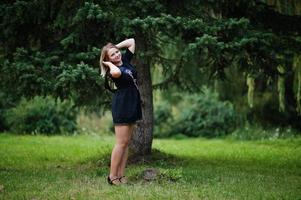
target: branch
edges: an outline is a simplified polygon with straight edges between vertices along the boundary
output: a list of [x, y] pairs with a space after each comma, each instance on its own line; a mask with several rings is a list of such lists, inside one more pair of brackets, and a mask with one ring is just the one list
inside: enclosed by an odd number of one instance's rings
[[155, 84], [152, 86], [154, 90], [155, 89], [161, 88], [176, 80], [177, 75], [179, 72], [181, 68], [180, 67], [182, 64], [183, 60], [183, 56], [182, 55], [180, 59], [176, 59], [179, 61], [177, 65], [176, 64], [175, 72], [173, 73], [166, 79], [160, 83]]

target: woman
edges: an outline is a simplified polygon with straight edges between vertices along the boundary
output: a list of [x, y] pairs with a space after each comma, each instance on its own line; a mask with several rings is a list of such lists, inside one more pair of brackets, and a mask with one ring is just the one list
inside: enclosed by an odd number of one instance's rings
[[[106, 87], [112, 91], [112, 89], [108, 87], [108, 78], [110, 78], [115, 84], [117, 88], [114, 92], [112, 100], [112, 114], [116, 138], [116, 142], [111, 155], [111, 160], [110, 173], [107, 179], [108, 183], [112, 185], [118, 185], [122, 183], [127, 183], [125, 175], [125, 168], [128, 156], [128, 144], [133, 133], [136, 121], [142, 118], [142, 115], [140, 101], [140, 95], [136, 81], [137, 77], [137, 72], [130, 63], [135, 51], [135, 41], [132, 37], [131, 39], [127, 39], [115, 45], [109, 43], [102, 48], [100, 60], [101, 71], [101, 75], [105, 77]], [[126, 52], [122, 55], [119, 49], [126, 48]]]

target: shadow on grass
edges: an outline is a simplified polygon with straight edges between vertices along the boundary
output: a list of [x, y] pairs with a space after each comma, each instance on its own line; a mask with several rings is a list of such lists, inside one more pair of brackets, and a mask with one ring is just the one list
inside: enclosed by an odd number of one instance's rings
[[[279, 160], [275, 159], [262, 158], [254, 156], [255, 157], [235, 157], [235, 155], [215, 156], [210, 157], [204, 156], [191, 157], [187, 156], [179, 156], [161, 151], [157, 149], [153, 149], [152, 154], [148, 155], [142, 155], [136, 156], [130, 155], [128, 159], [128, 165], [138, 166], [145, 165], [150, 167], [171, 168], [179, 167], [188, 168], [186, 167], [193, 168], [204, 166], [217, 167], [225, 166], [223, 167], [230, 167], [249, 169], [263, 168], [267, 168], [267, 170], [273, 169], [279, 169], [283, 168], [290, 169], [294, 169], [301, 168], [301, 162], [294, 160], [287, 160], [284, 162], [279, 162]], [[97, 165], [110, 167], [110, 160], [111, 152], [107, 152], [100, 160], [98, 157]]]
[[[131, 167], [131, 175], [129, 178], [132, 183], [146, 183], [145, 176], [145, 171], [153, 170], [155, 174], [157, 170], [161, 171], [153, 178], [157, 182], [180, 182], [184, 180], [188, 182], [193, 182], [196, 180], [196, 176], [205, 180], [209, 177], [213, 180], [218, 179], [223, 176], [234, 176], [238, 174], [250, 174], [250, 176], [259, 174], [272, 175], [276, 173], [285, 174], [291, 174], [296, 175], [301, 173], [296, 166], [290, 167], [277, 166], [272, 162], [268, 160], [244, 158], [222, 157], [192, 157], [176, 156], [172, 154], [161, 151], [157, 149], [153, 149], [151, 155], [129, 156], [127, 167]], [[97, 176], [105, 176], [110, 166], [110, 154], [106, 154], [104, 161], [107, 168], [101, 168], [97, 169]]]

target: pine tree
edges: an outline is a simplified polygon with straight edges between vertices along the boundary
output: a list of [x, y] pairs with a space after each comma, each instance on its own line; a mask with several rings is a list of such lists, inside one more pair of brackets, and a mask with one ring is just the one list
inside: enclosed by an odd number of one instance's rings
[[[0, 37], [0, 53], [1, 57], [0, 80], [1, 96], [6, 96], [6, 101], [1, 103], [2, 109], [15, 106], [22, 97], [31, 98], [36, 95], [52, 95], [63, 99], [72, 98], [77, 106], [89, 106], [93, 108], [108, 108], [110, 100], [110, 94], [103, 89], [103, 82], [98, 73], [98, 62], [101, 46], [110, 41], [117, 42], [129, 37], [134, 37], [137, 42], [137, 53], [135, 63], [140, 76], [138, 80], [142, 94], [144, 119], [138, 124], [138, 128], [132, 143], [133, 150], [138, 154], [146, 154], [151, 153], [153, 121], [152, 88], [163, 89], [175, 84], [180, 90], [191, 91], [200, 91], [199, 74], [207, 74], [210, 78], [226, 80], [225, 69], [236, 67], [254, 77], [259, 76], [275, 79], [282, 74], [276, 67], [283, 66], [285, 74], [298, 72], [299, 67], [292, 68], [295, 56], [300, 56], [301, 40], [300, 34], [301, 29], [300, 4], [296, 1], [281, 7], [279, 13], [279, 5], [286, 1], [231, 0], [219, 1], [208, 0], [200, 1], [143, 0], [137, 1], [110, 0], [104, 1], [52, 1], [40, 0], [38, 1], [2, 1], [0, 8], [0, 24], [1, 28]], [[152, 85], [150, 69], [155, 66], [161, 67], [165, 78], [162, 82]], [[300, 111], [300, 90], [296, 89], [297, 104], [294, 95], [288, 104]], [[286, 10], [293, 10], [289, 15]]]

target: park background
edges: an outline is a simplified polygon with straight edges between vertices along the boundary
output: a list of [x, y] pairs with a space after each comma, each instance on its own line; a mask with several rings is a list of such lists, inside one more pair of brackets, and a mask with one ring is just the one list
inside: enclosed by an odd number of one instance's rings
[[[301, 13], [301, 0], [206, 0], [192, 1], [152, 0], [130, 1], [117, 0], [97, 1], [48, 1], [44, 0], [22, 1], [4, 1], [0, 5], [0, 132], [0, 198], [7, 199], [301, 199], [301, 193]], [[118, 43], [126, 38], [135, 38], [136, 48], [134, 63], [138, 72], [138, 82], [142, 97], [143, 120], [139, 122], [131, 143], [131, 155], [127, 171], [131, 184], [116, 188], [110, 187], [105, 181], [114, 140], [113, 126], [110, 110], [111, 93], [104, 89], [104, 80], [99, 73], [99, 57], [102, 46], [109, 42]], [[147, 178], [144, 172], [151, 167], [155, 177]]]

